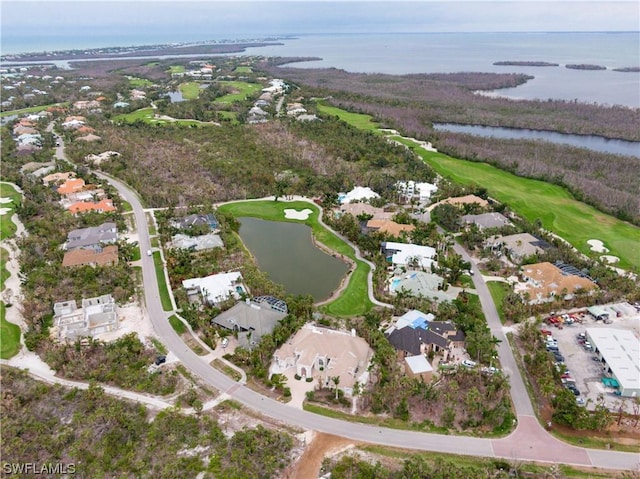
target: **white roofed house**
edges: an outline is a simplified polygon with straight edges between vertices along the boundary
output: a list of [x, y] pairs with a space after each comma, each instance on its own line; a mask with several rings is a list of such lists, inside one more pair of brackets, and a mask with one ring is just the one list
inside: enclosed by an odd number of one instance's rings
[[430, 268], [433, 263], [436, 256], [436, 250], [431, 247], [412, 244], [408, 243], [384, 242], [381, 245], [382, 251], [388, 261], [394, 265], [401, 266], [408, 266], [414, 268]]
[[411, 180], [409, 181], [400, 181], [396, 183], [396, 190], [401, 197], [408, 201], [415, 199], [422, 203], [429, 201], [433, 193], [438, 189], [436, 185], [424, 182], [416, 182]]
[[242, 281], [242, 276], [240, 272], [230, 272], [211, 275], [201, 278], [195, 278], [184, 280], [182, 283], [191, 301], [195, 300], [198, 295], [202, 300], [212, 305], [219, 304], [231, 298], [240, 299], [242, 295], [247, 293], [246, 288]]

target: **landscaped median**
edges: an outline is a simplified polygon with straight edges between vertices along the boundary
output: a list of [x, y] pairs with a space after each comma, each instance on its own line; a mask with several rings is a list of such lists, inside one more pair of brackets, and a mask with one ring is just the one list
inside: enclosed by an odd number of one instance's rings
[[164, 272], [164, 267], [160, 253], [161, 252], [154, 252], [153, 255], [160, 296], [162, 305], [164, 311], [169, 311], [173, 310], [173, 308]]
[[[236, 217], [252, 217], [272, 221], [304, 223], [312, 229], [314, 239], [329, 249], [350, 258], [356, 266], [349, 278], [347, 285], [338, 298], [322, 306], [322, 310], [326, 313], [335, 316], [353, 316], [363, 314], [374, 306], [369, 299], [367, 277], [370, 269], [369, 265], [363, 261], [357, 259], [353, 248], [319, 222], [319, 208], [312, 203], [303, 201], [287, 202], [265, 201], [247, 201], [230, 203], [220, 206], [219, 211], [230, 214]], [[285, 219], [284, 209], [313, 210], [306, 220]]]

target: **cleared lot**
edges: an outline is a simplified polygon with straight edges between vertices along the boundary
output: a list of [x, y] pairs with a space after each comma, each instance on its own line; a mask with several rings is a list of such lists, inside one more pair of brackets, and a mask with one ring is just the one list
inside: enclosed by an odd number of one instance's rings
[[[562, 324], [562, 330], [554, 325], [544, 325], [543, 328], [551, 332], [557, 343], [560, 354], [564, 357], [564, 362], [577, 388], [581, 393], [580, 397], [585, 399], [587, 407], [592, 410], [600, 395], [604, 396], [607, 407], [616, 412], [619, 408], [619, 404], [622, 400], [626, 410], [631, 413], [633, 399], [620, 397], [615, 395], [615, 389], [605, 386], [601, 379], [606, 377], [602, 363], [593, 359], [596, 355], [579, 342], [578, 333], [584, 333], [586, 328], [610, 328], [631, 330], [636, 337], [640, 337], [640, 314], [632, 308], [627, 308], [627, 313], [619, 317], [613, 317], [611, 323], [605, 324], [601, 321], [597, 321], [588, 314], [579, 315], [583, 318], [582, 324], [575, 322], [571, 324]], [[562, 312], [557, 315], [566, 313]]]

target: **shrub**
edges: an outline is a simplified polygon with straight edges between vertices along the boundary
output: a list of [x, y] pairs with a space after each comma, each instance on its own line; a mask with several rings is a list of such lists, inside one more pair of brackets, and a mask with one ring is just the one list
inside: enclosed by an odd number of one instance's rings
[[284, 397], [291, 397], [291, 391], [289, 387], [285, 387], [284, 389], [283, 387], [283, 393]]

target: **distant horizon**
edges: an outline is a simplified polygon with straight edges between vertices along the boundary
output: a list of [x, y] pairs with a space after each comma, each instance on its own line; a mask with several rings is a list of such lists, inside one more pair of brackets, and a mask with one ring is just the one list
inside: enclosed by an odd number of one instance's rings
[[[129, 43], [125, 40], [121, 43], [105, 43], [90, 45], [77, 45], [78, 37], [64, 34], [57, 36], [56, 40], [64, 42], [66, 38], [77, 46], [61, 46], [44, 49], [16, 50], [16, 46], [5, 52], [6, 37], [0, 46], [0, 55], [24, 55], [42, 53], [52, 53], [76, 50], [92, 50], [114, 48], [138, 48], [146, 46], [198, 44], [212, 42], [227, 42], [232, 43], [255, 42], [273, 42], [279, 40], [294, 40], [299, 37], [326, 36], [351, 36], [434, 35], [517, 35], [551, 35], [608, 34], [617, 35], [640, 34], [640, 30], [613, 30], [555, 31], [530, 31], [440, 31], [434, 32], [412, 31], [362, 32], [305, 32], [269, 34], [271, 33], [247, 35], [249, 34], [239, 34], [235, 37], [227, 35], [198, 39], [167, 39], [147, 40], [141, 39], [134, 43]], [[22, 37], [11, 37], [16, 44], [25, 39], [34, 39], [30, 34]]]
[[241, 1], [175, 0], [171, 2], [154, 0], [142, 1], [105, 1], [101, 0], [61, 1], [1, 0], [0, 49], [3, 54], [48, 51], [77, 48], [104, 48], [112, 46], [136, 46], [148, 44], [193, 42], [226, 38], [256, 38], [270, 36], [336, 34], [519, 33], [609, 33], [638, 32], [640, 5], [637, 1], [535, 1], [527, 0], [491, 1], [441, 1], [433, 0], [411, 1]]

